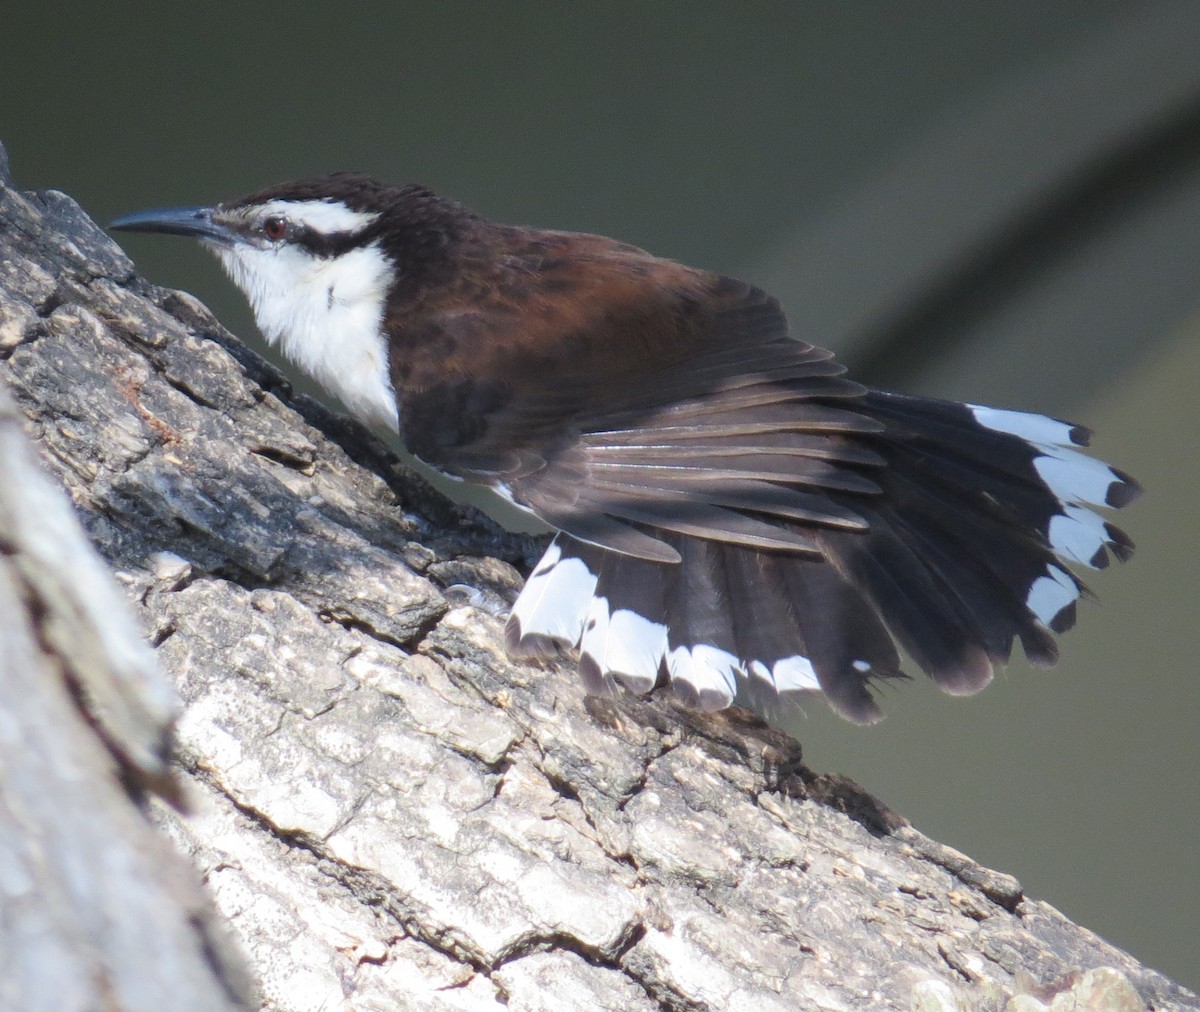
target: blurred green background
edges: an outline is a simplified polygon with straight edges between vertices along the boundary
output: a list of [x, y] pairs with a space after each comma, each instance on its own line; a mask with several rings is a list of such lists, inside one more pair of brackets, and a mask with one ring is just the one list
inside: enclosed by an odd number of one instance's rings
[[[1018, 660], [980, 698], [949, 699], [922, 682], [886, 691], [887, 721], [871, 730], [849, 726], [816, 701], [798, 728], [810, 766], [849, 774], [931, 835], [1020, 878], [1027, 890], [1192, 988], [1200, 987], [1200, 733], [1200, 662], [1187, 637], [1200, 627], [1197, 599], [1200, 341], [1200, 3], [1010, 0], [1002, 5], [913, 0], [901, 5], [830, 3], [209, 4], [198, 14], [177, 5], [26, 5], [6, 11], [0, 37], [0, 130], [21, 186], [65, 189], [100, 221], [146, 207], [214, 201], [298, 175], [347, 167], [431, 185], [498, 219], [613, 234], [656, 252], [761, 283], [783, 299], [799, 336], [836, 349], [862, 379], [903, 389], [1058, 414], [1094, 426], [1098, 451], [1143, 481], [1149, 494], [1120, 520], [1140, 545], [1132, 564], [1091, 578], [1103, 606], [1084, 606], [1055, 672], [1035, 672]], [[151, 279], [199, 294], [234, 331], [253, 339], [249, 313], [213, 263], [193, 245], [132, 235], [121, 240]]]

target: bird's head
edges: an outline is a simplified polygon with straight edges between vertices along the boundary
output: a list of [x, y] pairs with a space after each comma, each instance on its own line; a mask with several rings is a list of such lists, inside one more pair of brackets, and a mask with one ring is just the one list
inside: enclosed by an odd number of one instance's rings
[[[311, 288], [329, 295], [330, 276], [376, 278], [387, 272], [389, 282], [401, 278], [413, 284], [437, 266], [438, 255], [474, 216], [459, 205], [417, 185], [392, 186], [365, 174], [341, 172], [282, 184], [218, 205], [144, 211], [116, 219], [110, 229], [173, 234], [196, 237], [219, 258], [235, 282], [247, 294], [263, 326], [261, 309], [282, 298], [304, 302], [304, 293]], [[333, 296], [350, 294], [334, 286]]]
[[388, 344], [382, 328], [389, 304], [410, 299], [421, 289], [453, 275], [457, 242], [478, 216], [418, 185], [392, 186], [361, 173], [336, 173], [283, 184], [217, 205], [145, 211], [122, 217], [111, 223], [112, 229], [192, 236], [213, 252], [248, 299], [262, 333], [303, 369], [336, 394], [361, 417], [394, 426], [395, 409], [388, 378]]

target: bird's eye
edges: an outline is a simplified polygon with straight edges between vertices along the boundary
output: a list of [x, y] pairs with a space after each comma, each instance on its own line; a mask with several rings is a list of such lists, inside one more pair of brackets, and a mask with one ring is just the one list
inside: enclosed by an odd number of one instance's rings
[[287, 235], [288, 227], [287, 219], [281, 216], [271, 216], [264, 220], [262, 226], [262, 231], [266, 238], [272, 241], [278, 241], [282, 239]]

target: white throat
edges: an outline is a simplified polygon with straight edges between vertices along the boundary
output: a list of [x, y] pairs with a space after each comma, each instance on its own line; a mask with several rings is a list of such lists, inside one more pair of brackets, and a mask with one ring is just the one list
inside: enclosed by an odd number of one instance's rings
[[382, 329], [386, 293], [392, 277], [392, 264], [377, 242], [327, 259], [315, 256], [302, 247], [288, 244], [260, 248], [242, 243], [231, 246], [211, 246], [230, 276], [247, 296], [260, 329], [272, 345], [278, 345], [290, 360], [341, 400], [358, 419], [371, 426], [383, 425], [397, 432], [398, 418], [393, 386], [389, 377], [388, 348]]

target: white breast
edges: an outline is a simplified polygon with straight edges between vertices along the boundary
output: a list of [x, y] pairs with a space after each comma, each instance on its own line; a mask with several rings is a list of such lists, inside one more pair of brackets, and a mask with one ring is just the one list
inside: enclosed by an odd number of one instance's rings
[[393, 265], [376, 243], [330, 258], [315, 257], [302, 248], [290, 245], [262, 248], [242, 244], [212, 247], [232, 279], [247, 295], [260, 329], [271, 344], [279, 346], [289, 359], [339, 399], [357, 418], [369, 425], [384, 425], [395, 432], [399, 425], [393, 386], [389, 377], [387, 343], [381, 331], [385, 301]]

